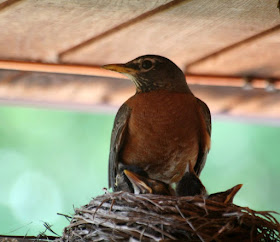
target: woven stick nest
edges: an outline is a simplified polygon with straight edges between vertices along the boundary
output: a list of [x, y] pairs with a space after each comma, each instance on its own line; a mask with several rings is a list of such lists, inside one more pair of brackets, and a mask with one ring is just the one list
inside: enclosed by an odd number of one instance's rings
[[200, 196], [188, 197], [181, 197], [146, 194], [137, 195], [125, 192], [118, 192], [114, 193], [107, 193], [101, 196], [94, 198], [89, 204], [77, 209], [71, 221], [70, 225], [65, 228], [61, 241], [167, 241], [171, 240], [196, 241], [280, 241], [279, 233], [280, 231], [280, 225], [274, 217], [271, 212], [257, 212], [246, 207], [242, 207], [232, 204], [226, 204], [206, 199]]

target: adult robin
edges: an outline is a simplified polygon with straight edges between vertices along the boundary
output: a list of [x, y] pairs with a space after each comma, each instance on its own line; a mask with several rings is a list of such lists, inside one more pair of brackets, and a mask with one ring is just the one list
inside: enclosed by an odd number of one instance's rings
[[[192, 179], [197, 180], [204, 166], [210, 146], [211, 124], [211, 117], [209, 109], [205, 103], [193, 95], [186, 82], [184, 73], [171, 61], [165, 57], [154, 55], [145, 55], [137, 58], [125, 64], [114, 64], [102, 66], [103, 68], [121, 73], [127, 76], [132, 80], [136, 87], [136, 94], [127, 100], [120, 108], [117, 113], [112, 131], [109, 161], [109, 187], [113, 187], [113, 191], [128, 190], [124, 179], [122, 166], [135, 166], [147, 173], [149, 178], [155, 180], [171, 185], [175, 184], [176, 188], [176, 194], [180, 196], [189, 195], [189, 190], [185, 186], [192, 184]], [[191, 177], [189, 171], [189, 165], [193, 168], [197, 176]], [[194, 193], [200, 193], [199, 189], [198, 191]]]

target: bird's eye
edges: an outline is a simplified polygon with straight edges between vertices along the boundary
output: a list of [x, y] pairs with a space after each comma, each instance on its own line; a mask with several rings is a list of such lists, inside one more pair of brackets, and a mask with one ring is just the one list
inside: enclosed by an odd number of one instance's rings
[[148, 60], [144, 60], [142, 63], [142, 68], [145, 69], [150, 69], [153, 65], [152, 61]]

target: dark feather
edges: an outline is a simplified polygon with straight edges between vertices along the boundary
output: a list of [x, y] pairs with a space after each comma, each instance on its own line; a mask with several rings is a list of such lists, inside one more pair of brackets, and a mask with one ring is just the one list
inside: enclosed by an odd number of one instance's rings
[[[207, 131], [210, 137], [211, 137], [211, 114], [209, 109], [207, 105], [201, 100], [197, 98], [198, 103], [202, 113], [202, 117], [204, 118], [204, 123], [205, 121]], [[197, 176], [199, 176], [205, 164], [207, 158], [208, 152], [209, 151], [205, 151], [205, 147], [202, 147], [201, 143], [200, 146], [197, 161], [195, 165], [194, 170], [196, 172]]]
[[207, 131], [210, 137], [211, 135], [211, 114], [209, 109], [207, 105], [201, 100], [197, 98], [198, 103], [200, 106], [201, 110], [203, 114], [204, 119], [206, 124]]
[[123, 104], [118, 111], [116, 116], [115, 119], [112, 133], [111, 138], [110, 152], [109, 159], [109, 167], [108, 171], [109, 183], [109, 188], [113, 188], [114, 190], [114, 184], [115, 184], [118, 166], [118, 156], [120, 151], [123, 144], [124, 138], [127, 128], [127, 124], [130, 116], [131, 110], [126, 104]]

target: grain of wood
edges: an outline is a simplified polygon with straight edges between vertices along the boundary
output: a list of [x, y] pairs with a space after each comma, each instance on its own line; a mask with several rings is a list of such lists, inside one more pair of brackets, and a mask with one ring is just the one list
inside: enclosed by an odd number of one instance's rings
[[14, 81], [18, 78], [22, 76], [23, 73], [19, 71], [2, 70], [0, 70], [0, 86], [6, 83], [10, 83]]
[[77, 103], [87, 105], [106, 104], [110, 96], [114, 96], [114, 93], [117, 93], [127, 87], [132, 86], [132, 84], [127, 80], [107, 78], [85, 76], [67, 75], [30, 72], [25, 72], [25, 75], [20, 74], [23, 72], [0, 71], [0, 99], [11, 100], [28, 100], [40, 102], [42, 101], [47, 102], [57, 103], [61, 102], [66, 103], [73, 104]]
[[183, 68], [189, 63], [204, 56], [269, 28], [276, 26], [279, 22], [279, 15], [277, 7], [277, 0], [258, 0], [260, 1], [250, 0], [246, 1], [240, 0], [231, 1], [225, 0], [197, 0], [195, 1], [186, 1], [167, 10], [151, 16], [137, 23], [110, 35], [98, 40], [90, 45], [81, 48], [62, 56], [62, 62], [69, 62], [95, 64], [101, 64], [119, 62], [126, 62], [138, 56], [146, 54], [156, 54], [163, 55], [175, 61], [179, 66]]
[[261, 119], [265, 118], [270, 119], [279, 120], [280, 116], [280, 110], [279, 112], [280, 102], [280, 92], [267, 92], [262, 89], [244, 90], [240, 88], [236, 87], [220, 87], [198, 86], [190, 86], [195, 95], [206, 102], [210, 109], [213, 114], [219, 114], [226, 115], [230, 117], [252, 118]]
[[18, 1], [23, 1], [21, 0], [0, 0], [0, 11], [1, 11], [6, 8], [11, 6], [16, 3], [20, 2]]
[[188, 70], [192, 72], [199, 73], [226, 75], [269, 77], [280, 78], [280, 70], [279, 66], [280, 54], [280, 24], [279, 22], [279, 27], [274, 31], [260, 38], [251, 41], [237, 47], [221, 53], [206, 60], [200, 62], [195, 65], [191, 66]]
[[101, 0], [67, 1], [69, 0], [42, 0], [38, 1], [28, 0], [24, 0], [12, 7], [5, 9], [5, 11], [0, 11], [0, 28], [1, 32], [0, 41], [0, 58], [4, 59], [25, 60], [52, 62], [56, 62], [58, 53], [77, 45], [86, 40], [133, 18], [170, 1], [171, 0], [155, 0], [151, 1], [123, 0], [119, 1]]

